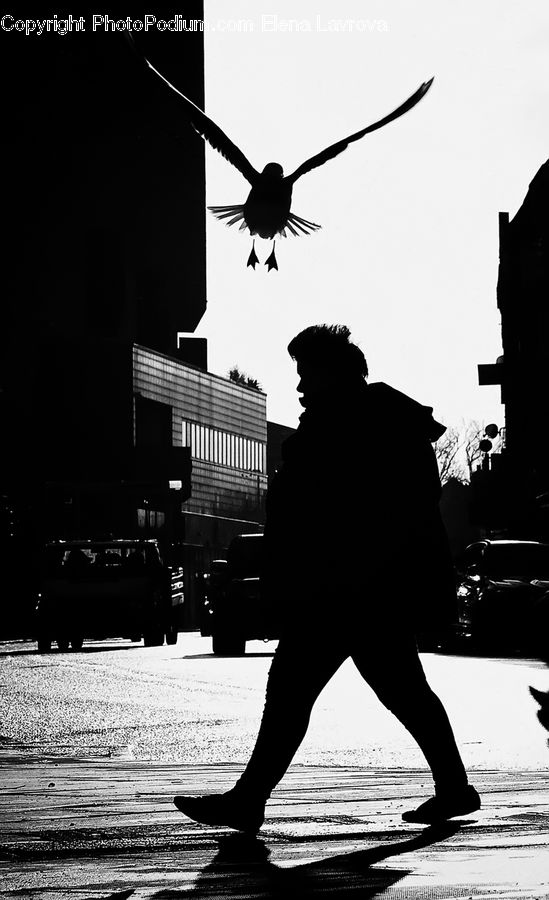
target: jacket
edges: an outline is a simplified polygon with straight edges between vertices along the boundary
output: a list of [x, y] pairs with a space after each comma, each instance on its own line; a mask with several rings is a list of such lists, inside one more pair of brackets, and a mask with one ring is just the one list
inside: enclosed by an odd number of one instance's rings
[[439, 507], [441, 486], [433, 445], [446, 429], [433, 418], [432, 410], [383, 383], [368, 385], [362, 382], [349, 388], [345, 395], [326, 395], [304, 411], [297, 431], [282, 444], [282, 464], [268, 488], [263, 584], [272, 604], [278, 606], [289, 620], [338, 603], [363, 618], [409, 614], [418, 628], [436, 626], [454, 619], [456, 604], [454, 571]]

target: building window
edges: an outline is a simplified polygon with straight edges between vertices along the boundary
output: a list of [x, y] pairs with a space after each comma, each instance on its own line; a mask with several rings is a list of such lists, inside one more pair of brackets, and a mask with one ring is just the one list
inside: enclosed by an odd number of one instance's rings
[[266, 446], [264, 442], [243, 438], [233, 433], [223, 431], [186, 420], [182, 420], [181, 434], [182, 446], [190, 447], [192, 457], [219, 465], [251, 471], [264, 473], [266, 469]]

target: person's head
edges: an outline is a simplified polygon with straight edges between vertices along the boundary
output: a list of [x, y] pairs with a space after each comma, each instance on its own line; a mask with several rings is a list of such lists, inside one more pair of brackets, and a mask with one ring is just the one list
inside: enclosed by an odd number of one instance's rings
[[293, 338], [288, 347], [288, 352], [297, 365], [297, 370], [300, 380], [296, 390], [304, 395], [300, 401], [304, 407], [315, 397], [348, 389], [363, 383], [368, 374], [368, 369], [365, 356], [358, 346], [350, 341], [350, 331], [346, 326], [321, 324], [308, 327]]

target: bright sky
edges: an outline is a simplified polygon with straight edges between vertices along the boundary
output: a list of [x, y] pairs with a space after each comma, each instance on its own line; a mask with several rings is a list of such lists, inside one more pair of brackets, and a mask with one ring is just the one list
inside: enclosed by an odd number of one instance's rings
[[[537, 169], [549, 156], [549, 6], [547, 0], [278, 0], [205, 0], [206, 110], [260, 171], [268, 161], [279, 161], [287, 174], [316, 152], [389, 113], [434, 74], [436, 80], [428, 95], [407, 115], [349, 147], [343, 154], [300, 179], [294, 186], [292, 212], [323, 225], [317, 234], [277, 241], [279, 271], [245, 268], [252, 238], [208, 216], [208, 309], [196, 333], [209, 339], [209, 369], [224, 376], [234, 363], [260, 381], [268, 395], [268, 419], [295, 426], [301, 409], [297, 401], [295, 370], [285, 348], [300, 329], [318, 322], [346, 323], [368, 359], [371, 381], [385, 381], [435, 409], [435, 415], [449, 425], [471, 418], [504, 424], [498, 387], [478, 387], [476, 365], [493, 362], [501, 352], [499, 313], [496, 306], [499, 210], [516, 212]], [[250, 186], [239, 173], [209, 146], [207, 150], [207, 201], [213, 205], [244, 203]], [[261, 264], [270, 253], [270, 242], [255, 241]], [[340, 30], [327, 30], [333, 18], [340, 21]]]

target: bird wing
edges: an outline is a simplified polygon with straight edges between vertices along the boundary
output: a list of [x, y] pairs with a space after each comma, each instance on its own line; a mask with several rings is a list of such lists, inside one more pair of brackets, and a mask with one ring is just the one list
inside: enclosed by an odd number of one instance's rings
[[248, 181], [252, 185], [258, 180], [259, 174], [241, 151], [228, 137], [195, 103], [188, 98], [151, 64], [149, 60], [138, 51], [130, 34], [125, 33], [133, 50], [153, 73], [163, 81], [183, 101], [189, 121], [195, 131], [199, 134], [230, 163], [237, 168]]
[[286, 180], [293, 184], [298, 178], [315, 168], [320, 166], [344, 151], [350, 143], [358, 140], [367, 134], [381, 128], [390, 122], [399, 117], [414, 107], [428, 91], [434, 79], [434, 77], [422, 84], [415, 93], [408, 98], [404, 103], [380, 120], [330, 146], [301, 164]]

